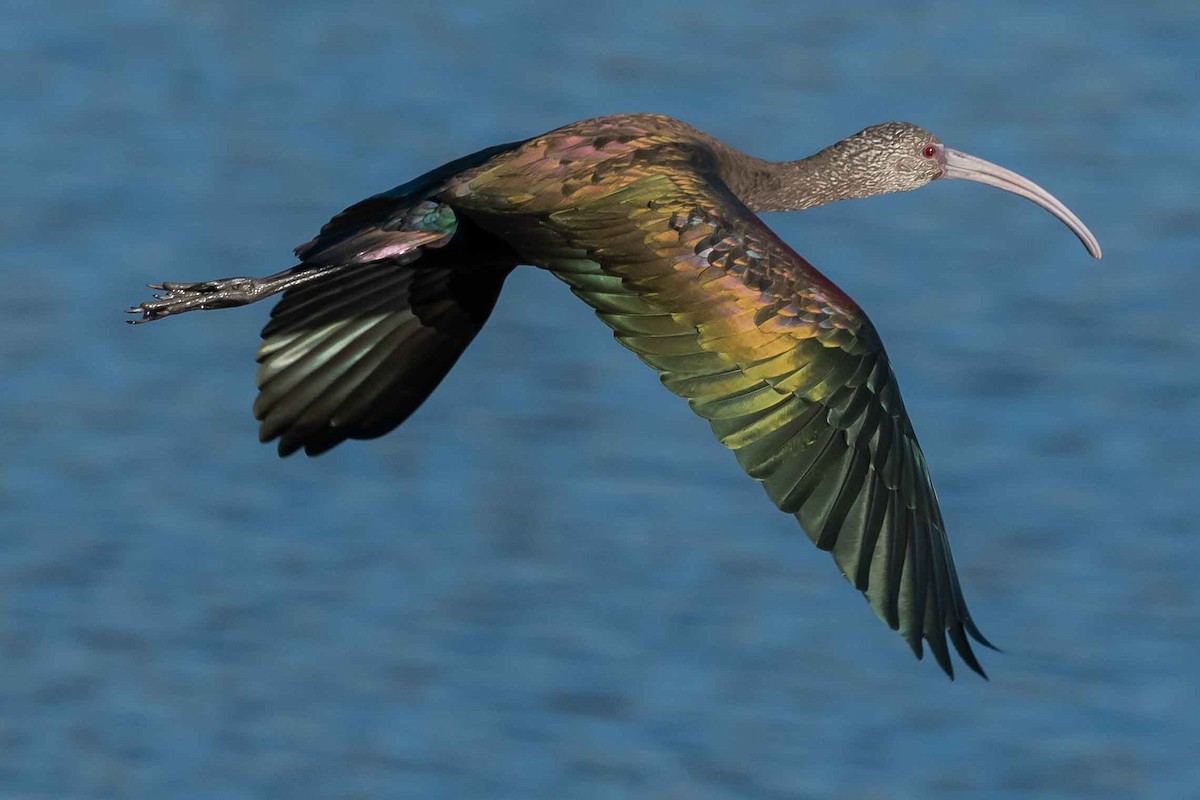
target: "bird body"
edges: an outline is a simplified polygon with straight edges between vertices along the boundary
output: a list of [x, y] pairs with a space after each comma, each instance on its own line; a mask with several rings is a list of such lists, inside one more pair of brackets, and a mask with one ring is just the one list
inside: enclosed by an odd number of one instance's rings
[[521, 263], [540, 267], [564, 281], [629, 348], [700, 415], [781, 510], [793, 514], [818, 547], [830, 551], [843, 574], [864, 594], [876, 614], [903, 635], [919, 658], [925, 641], [946, 673], [953, 675], [946, 636], [969, 667], [983, 675], [968, 638], [990, 646], [975, 627], [963, 599], [929, 473], [878, 334], [859, 306], [771, 231], [753, 212], [803, 209], [833, 201], [917, 188], [939, 177], [969, 177], [1030, 197], [1063, 219], [1098, 257], [1090, 231], [1045, 191], [1015, 174], [944, 147], [933, 135], [906, 123], [876, 125], [798, 162], [772, 162], [753, 158], [681, 122], [661, 115], [629, 114], [580, 121], [533, 138], [481, 150], [345, 209], [296, 252], [301, 264], [273, 276], [157, 286], [166, 294], [133, 310], [149, 320], [193, 309], [241, 305], [284, 291], [263, 334], [255, 409], [263, 442], [278, 438], [280, 453], [324, 451], [347, 439], [379, 436], [402, 422], [424, 401], [484, 324], [510, 271]]

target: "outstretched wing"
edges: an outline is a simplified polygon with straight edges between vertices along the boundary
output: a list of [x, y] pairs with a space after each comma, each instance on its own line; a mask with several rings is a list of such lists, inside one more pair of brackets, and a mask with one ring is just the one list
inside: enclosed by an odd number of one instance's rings
[[[299, 248], [306, 265], [339, 264], [334, 274], [287, 291], [262, 332], [257, 379], [259, 394], [254, 405], [262, 442], [278, 438], [281, 456], [303, 448], [310, 456], [321, 453], [348, 439], [366, 439], [383, 435], [405, 421], [436, 388], [488, 319], [506, 276], [516, 266], [515, 253], [467, 221], [459, 222], [449, 206], [424, 202], [388, 213], [394, 222], [344, 227], [317, 248]], [[353, 218], [355, 206], [334, 221]]]
[[970, 668], [983, 675], [967, 636], [990, 647], [971, 620], [958, 580], [930, 476], [880, 340], [861, 309], [774, 234], [689, 149], [666, 146], [573, 176], [569, 158], [553, 163], [569, 174], [556, 177], [559, 192], [537, 192], [517, 169], [474, 175], [468, 192], [496, 206], [500, 195], [525, 222], [519, 238], [526, 258], [557, 273], [612, 328], [617, 339], [660, 373], [663, 383], [709, 421], [715, 433], [781, 510], [794, 514], [817, 547], [830, 551], [844, 575], [863, 593], [878, 616], [900, 631], [920, 659], [924, 640], [943, 669], [953, 677], [946, 635]]
[[284, 456], [302, 448], [310, 455], [319, 454], [350, 438], [376, 438], [404, 422], [434, 390], [486, 322], [508, 273], [516, 266], [515, 254], [505, 243], [486, 234], [468, 220], [459, 220], [451, 207], [425, 198], [429, 190], [462, 170], [476, 167], [520, 145], [518, 141], [485, 149], [443, 165], [407, 183], [354, 204], [331, 219], [315, 238], [294, 250], [305, 268], [335, 267], [334, 274], [287, 291], [262, 332], [257, 381], [260, 392], [254, 406], [262, 441], [279, 440], [278, 451]]
[[262, 332], [257, 379], [259, 394], [254, 405], [262, 442], [278, 438], [280, 456], [303, 448], [310, 456], [319, 454], [346, 440], [379, 437], [401, 424], [427, 399], [468, 346], [490, 315], [507, 272], [502, 270], [464, 270], [442, 265], [406, 265], [382, 262], [342, 271], [332, 277], [288, 292], [272, 312], [272, 319]]

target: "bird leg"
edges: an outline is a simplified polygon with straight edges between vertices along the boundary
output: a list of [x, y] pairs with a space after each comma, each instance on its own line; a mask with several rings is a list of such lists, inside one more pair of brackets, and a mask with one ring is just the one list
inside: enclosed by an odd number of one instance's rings
[[127, 313], [142, 315], [140, 319], [126, 320], [131, 324], [138, 324], [189, 311], [232, 307], [250, 304], [291, 288], [299, 286], [338, 270], [340, 265], [327, 265], [318, 267], [295, 267], [262, 278], [238, 277], [191, 283], [165, 281], [159, 284], [149, 284], [149, 288], [164, 293], [154, 295], [155, 299], [127, 309]]

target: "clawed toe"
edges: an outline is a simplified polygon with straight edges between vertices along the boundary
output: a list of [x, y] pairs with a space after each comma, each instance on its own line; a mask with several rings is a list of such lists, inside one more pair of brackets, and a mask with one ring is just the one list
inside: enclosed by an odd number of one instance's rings
[[228, 287], [228, 282], [214, 281], [187, 283], [165, 281], [157, 284], [148, 284], [148, 288], [164, 294], [155, 294], [153, 300], [144, 302], [125, 311], [130, 314], [140, 314], [142, 319], [126, 320], [131, 324], [138, 324], [189, 311], [206, 308], [210, 302], [219, 299], [213, 294]]
[[240, 277], [189, 283], [165, 281], [147, 285], [155, 292], [154, 299], [127, 309], [127, 313], [141, 315], [140, 319], [128, 320], [132, 325], [147, 322], [189, 311], [232, 307], [250, 304], [293, 287], [299, 286], [337, 270], [339, 265], [325, 265], [320, 267], [297, 267], [263, 278]]

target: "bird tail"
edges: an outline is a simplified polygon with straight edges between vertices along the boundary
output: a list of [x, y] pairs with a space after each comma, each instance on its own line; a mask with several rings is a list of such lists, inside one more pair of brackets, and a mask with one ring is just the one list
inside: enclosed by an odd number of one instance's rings
[[366, 439], [381, 436], [405, 421], [435, 389], [488, 319], [511, 266], [455, 264], [451, 248], [427, 253], [413, 265], [384, 261], [347, 268], [334, 275], [286, 292], [262, 333], [257, 378], [259, 393], [254, 408], [262, 442], [278, 439], [279, 454], [286, 456], [302, 448], [310, 455], [317, 455], [348, 439]]

